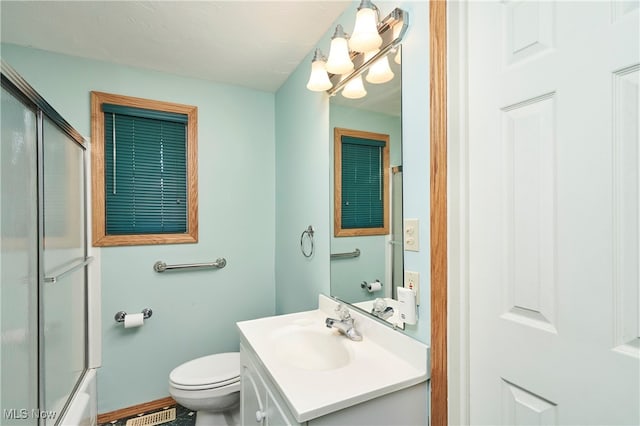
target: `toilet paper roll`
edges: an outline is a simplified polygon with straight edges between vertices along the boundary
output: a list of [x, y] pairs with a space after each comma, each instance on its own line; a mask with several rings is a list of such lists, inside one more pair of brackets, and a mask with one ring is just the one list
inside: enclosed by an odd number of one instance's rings
[[143, 325], [144, 323], [144, 317], [143, 313], [138, 313], [134, 314], [126, 314], [124, 320], [124, 328], [130, 328], [139, 327]]
[[382, 284], [378, 281], [374, 281], [376, 282], [368, 283], [366, 287], [368, 292], [372, 293], [377, 291], [381, 290], [382, 286]]

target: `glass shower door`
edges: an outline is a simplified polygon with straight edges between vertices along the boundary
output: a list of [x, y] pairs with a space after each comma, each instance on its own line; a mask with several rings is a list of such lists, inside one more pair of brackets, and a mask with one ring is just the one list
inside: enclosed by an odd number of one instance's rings
[[38, 405], [38, 372], [37, 285], [38, 281], [37, 174], [37, 122], [35, 112], [3, 87], [1, 93], [0, 120], [2, 124], [0, 144], [0, 185], [1, 189], [0, 210], [0, 308], [1, 348], [0, 425], [37, 425], [37, 418], [33, 415]]
[[[86, 363], [85, 343], [87, 318], [86, 307], [86, 268], [84, 267], [86, 252], [83, 148], [45, 117], [43, 124], [44, 220], [43, 264], [45, 273], [41, 302], [44, 341], [43, 351], [44, 397], [44, 411], [61, 413], [85, 369]], [[54, 424], [48, 420], [45, 424]]]
[[73, 393], [83, 377], [87, 364], [87, 263], [87, 249], [85, 200], [85, 147], [83, 138], [4, 61], [0, 61], [2, 80], [0, 111], [0, 238], [0, 326], [1, 330], [0, 371], [0, 425], [55, 425], [63, 418]]

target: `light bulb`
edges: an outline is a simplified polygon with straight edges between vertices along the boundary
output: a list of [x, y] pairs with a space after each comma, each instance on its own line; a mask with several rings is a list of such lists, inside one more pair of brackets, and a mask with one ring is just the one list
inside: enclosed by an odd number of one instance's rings
[[[394, 74], [389, 65], [388, 56], [385, 55], [377, 60], [370, 66], [366, 79], [369, 83], [378, 84], [385, 83], [394, 78]], [[366, 61], [375, 55], [379, 50], [377, 50], [365, 55], [365, 61]]]
[[398, 46], [397, 53], [394, 58], [394, 62], [397, 64], [401, 64], [402, 57], [401, 48], [399, 47]]
[[349, 45], [352, 50], [358, 52], [367, 52], [379, 48], [382, 43], [382, 39], [378, 33], [377, 26], [377, 13], [374, 6], [370, 0], [362, 0], [356, 15], [356, 21], [353, 33], [349, 41]]
[[[393, 40], [395, 40], [399, 38], [404, 25], [403, 21], [401, 21], [396, 23], [393, 27]], [[401, 64], [401, 57], [402, 59], [401, 50], [401, 45], [399, 45], [395, 48], [397, 52], [394, 58], [394, 62], [397, 64]]]
[[321, 51], [317, 48], [314, 54], [312, 62], [312, 67], [310, 76], [308, 82], [306, 86], [309, 90], [314, 91], [323, 91], [327, 90], [333, 86], [329, 79], [326, 69], [325, 64], [326, 64]]
[[358, 99], [364, 97], [367, 93], [365, 89], [363, 84], [361, 74], [347, 83], [342, 91], [342, 95], [347, 98], [352, 99]]
[[329, 56], [326, 65], [326, 70], [333, 74], [345, 74], [349, 73], [354, 69], [354, 65], [350, 58], [348, 45], [345, 33], [341, 25], [337, 25], [334, 35], [332, 38]]

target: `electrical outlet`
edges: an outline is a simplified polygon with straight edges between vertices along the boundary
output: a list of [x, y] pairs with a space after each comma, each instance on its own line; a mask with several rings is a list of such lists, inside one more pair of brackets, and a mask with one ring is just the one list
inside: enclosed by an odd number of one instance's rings
[[419, 272], [410, 271], [406, 270], [404, 274], [404, 287], [410, 289], [414, 290], [416, 294], [416, 299], [419, 303], [420, 298], [419, 297]]
[[404, 250], [411, 251], [419, 251], [419, 223], [418, 219], [404, 219]]

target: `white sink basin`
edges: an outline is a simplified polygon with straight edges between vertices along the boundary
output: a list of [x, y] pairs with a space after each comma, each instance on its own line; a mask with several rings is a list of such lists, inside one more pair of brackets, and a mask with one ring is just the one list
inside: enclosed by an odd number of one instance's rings
[[329, 328], [319, 329], [316, 323], [303, 325], [294, 324], [277, 329], [270, 335], [277, 355], [282, 362], [296, 368], [306, 370], [325, 371], [345, 367], [351, 362], [352, 356], [345, 344], [345, 337], [334, 334]]
[[252, 349], [264, 366], [267, 374], [285, 399], [291, 411], [298, 421], [303, 423], [309, 420], [426, 381], [429, 376], [429, 350], [427, 346], [353, 309], [351, 313], [357, 330], [363, 335], [363, 341], [352, 341], [334, 329], [327, 328], [324, 321], [328, 317], [335, 317], [337, 302], [333, 299], [319, 295], [319, 308], [315, 310], [245, 321], [237, 323], [240, 332], [241, 344]]

